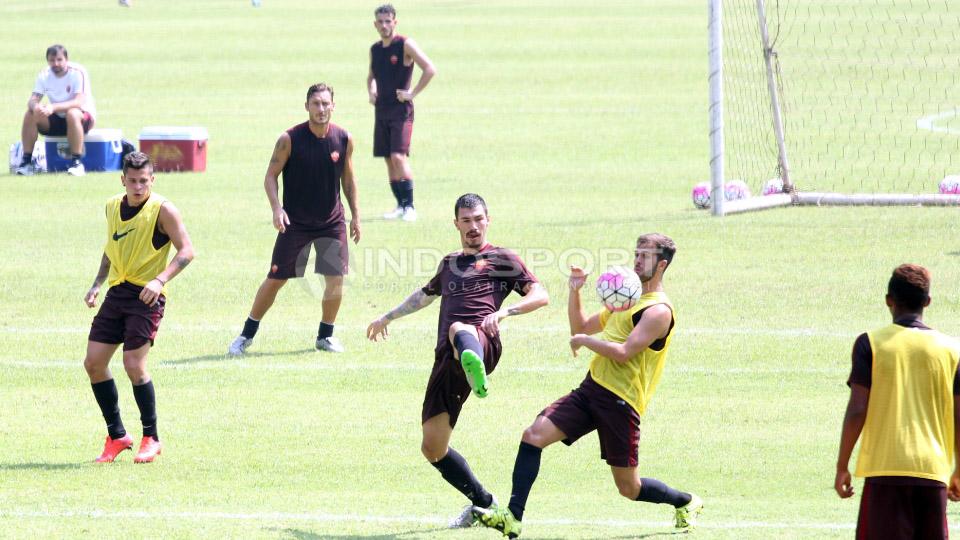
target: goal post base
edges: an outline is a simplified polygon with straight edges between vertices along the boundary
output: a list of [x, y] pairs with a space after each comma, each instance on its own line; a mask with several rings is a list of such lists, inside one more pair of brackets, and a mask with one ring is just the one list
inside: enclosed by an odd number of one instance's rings
[[795, 205], [800, 206], [937, 206], [945, 207], [950, 206], [960, 207], [960, 195], [948, 194], [851, 194], [820, 192], [796, 192], [792, 194], [780, 194], [750, 197], [743, 199], [725, 202], [723, 206], [723, 214], [727, 215]]

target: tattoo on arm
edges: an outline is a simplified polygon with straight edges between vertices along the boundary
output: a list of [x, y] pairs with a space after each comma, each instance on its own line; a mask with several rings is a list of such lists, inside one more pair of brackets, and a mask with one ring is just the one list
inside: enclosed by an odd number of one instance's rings
[[392, 321], [396, 319], [415, 312], [432, 303], [436, 297], [426, 295], [422, 290], [418, 290], [412, 294], [402, 303], [384, 316], [387, 321]]
[[279, 156], [286, 148], [286, 137], [280, 137], [275, 145], [275, 148], [270, 161], [271, 164], [279, 164], [281, 160], [280, 160]]
[[105, 253], [102, 257], [101, 264], [92, 286], [93, 287], [98, 287], [105, 281], [109, 274], [110, 265], [110, 261]]
[[190, 264], [191, 260], [185, 257], [179, 257], [179, 256], [174, 259], [174, 261], [180, 270], [182, 270], [188, 266]]
[[521, 314], [521, 310], [517, 307], [513, 306], [513, 307], [508, 308], [507, 312], [509, 316], [513, 316]]

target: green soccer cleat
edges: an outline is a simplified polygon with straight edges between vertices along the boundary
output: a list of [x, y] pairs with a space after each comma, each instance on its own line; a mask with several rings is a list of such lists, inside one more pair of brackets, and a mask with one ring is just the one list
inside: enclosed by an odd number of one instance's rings
[[468, 382], [474, 394], [480, 398], [485, 398], [488, 394], [486, 373], [484, 364], [481, 358], [474, 352], [470, 350], [464, 350], [460, 355], [460, 360]]
[[486, 527], [495, 529], [503, 533], [504, 536], [510, 539], [515, 539], [520, 536], [522, 527], [522, 522], [514, 517], [509, 508], [505, 507], [501, 508], [494, 502], [489, 509], [474, 507], [473, 513], [481, 524]]
[[675, 510], [675, 528], [679, 529], [690, 530], [696, 527], [697, 523], [697, 518], [703, 509], [704, 503], [697, 495], [691, 493], [691, 500], [686, 505]]

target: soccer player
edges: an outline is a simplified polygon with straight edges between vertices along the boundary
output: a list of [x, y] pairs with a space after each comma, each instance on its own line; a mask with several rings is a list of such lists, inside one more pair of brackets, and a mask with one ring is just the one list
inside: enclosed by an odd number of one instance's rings
[[[71, 162], [67, 170], [68, 174], [82, 177], [86, 172], [81, 160], [84, 148], [84, 136], [93, 126], [96, 113], [89, 76], [83, 66], [68, 60], [68, 52], [62, 45], [56, 44], [46, 48], [47, 67], [39, 73], [23, 119], [22, 132], [23, 157], [20, 166], [15, 170], [16, 174], [29, 176], [38, 172], [32, 163], [32, 156], [39, 134], [54, 136], [67, 136], [71, 155]], [[50, 103], [40, 104], [45, 95]]]
[[843, 422], [834, 488], [841, 498], [850, 498], [854, 493], [848, 465], [856, 442], [863, 434], [855, 474], [866, 478], [860, 504], [856, 539], [917, 539], [930, 540], [947, 539], [946, 500], [960, 501], [960, 473], [956, 467], [960, 447], [957, 410], [960, 405], [960, 378], [957, 373], [960, 343], [926, 326], [923, 322], [923, 311], [930, 303], [930, 273], [925, 267], [904, 263], [894, 270], [889, 281], [885, 300], [893, 323], [857, 337], [853, 347], [851, 372], [847, 383], [851, 391]]
[[[413, 192], [413, 175], [408, 158], [414, 119], [414, 98], [425, 88], [436, 73], [434, 65], [413, 40], [396, 33], [396, 12], [392, 4], [384, 4], [375, 9], [375, 25], [381, 39], [372, 45], [370, 51], [370, 65], [367, 82], [370, 103], [375, 106], [375, 123], [373, 153], [375, 157], [383, 157], [386, 163], [390, 186], [397, 202], [396, 209], [383, 215], [385, 219], [416, 220]], [[421, 69], [421, 75], [416, 85], [411, 91], [410, 87], [414, 63]]]
[[[520, 536], [526, 501], [539, 472], [542, 450], [560, 440], [568, 445], [597, 429], [602, 457], [610, 466], [619, 493], [630, 500], [671, 504], [675, 509], [675, 526], [681, 529], [690, 529], [703, 506], [701, 499], [695, 495], [676, 490], [653, 478], [640, 478], [637, 468], [641, 416], [657, 386], [672, 339], [675, 320], [672, 304], [663, 290], [662, 278], [676, 251], [675, 243], [667, 236], [655, 233], [640, 235], [636, 245], [635, 270], [642, 282], [642, 295], [637, 304], [628, 310], [612, 313], [605, 309], [588, 317], [581, 306], [580, 292], [587, 275], [578, 267], [571, 268], [568, 314], [571, 332], [570, 345], [574, 356], [582, 346], [594, 352], [587, 375], [578, 388], [547, 407], [523, 433], [513, 472], [512, 491], [508, 507], [474, 508], [474, 514], [483, 525], [497, 529], [510, 539]], [[601, 333], [599, 338], [591, 335]]]
[[[391, 321], [420, 310], [441, 297], [435, 360], [427, 386], [421, 414], [422, 428], [421, 452], [446, 480], [472, 502], [451, 522], [450, 527], [469, 527], [473, 524], [472, 507], [490, 507], [494, 499], [475, 477], [465, 459], [448, 445], [462, 408], [472, 390], [478, 397], [486, 397], [488, 390], [487, 375], [495, 369], [502, 351], [499, 335], [500, 322], [507, 317], [528, 313], [549, 304], [548, 294], [518, 256], [508, 250], [488, 244], [486, 238], [489, 220], [486, 204], [480, 196], [472, 193], [461, 196], [455, 203], [455, 226], [459, 232], [462, 250], [448, 255], [442, 260], [435, 276], [421, 289], [416, 290], [403, 303], [371, 323], [367, 330], [368, 339], [375, 341], [388, 335], [387, 327]], [[525, 297], [508, 308], [501, 308], [503, 301], [513, 291]]]
[[[154, 385], [146, 367], [148, 353], [154, 342], [165, 308], [167, 283], [181, 272], [194, 259], [194, 250], [180, 214], [173, 204], [152, 190], [154, 182], [153, 166], [148, 155], [135, 151], [124, 158], [121, 180], [126, 192], [108, 200], [106, 205], [107, 237], [101, 264], [92, 286], [83, 299], [90, 309], [95, 307], [102, 283], [107, 280], [110, 288], [91, 326], [84, 364], [97, 402], [107, 425], [108, 434], [102, 454], [95, 461], [100, 463], [113, 462], [119, 453], [132, 447], [133, 440], [122, 424], [118, 403], [118, 391], [108, 365], [119, 345], [123, 343], [123, 366], [133, 385], [133, 392], [141, 417], [143, 436], [134, 461], [138, 463], [152, 462], [161, 452], [162, 446], [158, 435]], [[177, 250], [173, 260], [167, 263], [171, 245]]]
[[[269, 273], [257, 291], [251, 310], [240, 335], [229, 345], [228, 355], [243, 355], [252, 343], [263, 317], [273, 304], [277, 294], [290, 278], [303, 278], [311, 244], [316, 252], [315, 272], [324, 276], [325, 284], [316, 349], [329, 352], [344, 352], [344, 347], [332, 333], [342, 297], [343, 276], [348, 272], [348, 254], [345, 218], [340, 194], [341, 186], [351, 211], [350, 235], [355, 243], [359, 242], [361, 233], [356, 188], [352, 163], [353, 142], [350, 133], [330, 121], [335, 107], [333, 89], [322, 82], [308, 87], [305, 105], [309, 120], [284, 131], [277, 141], [265, 175], [264, 186], [273, 214], [273, 225], [279, 232], [274, 246]], [[278, 197], [279, 177], [283, 173], [283, 204]]]

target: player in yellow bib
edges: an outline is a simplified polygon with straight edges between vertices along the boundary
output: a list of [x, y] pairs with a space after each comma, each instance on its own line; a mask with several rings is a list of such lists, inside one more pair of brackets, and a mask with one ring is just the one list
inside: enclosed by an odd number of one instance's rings
[[[124, 368], [133, 385], [133, 393], [141, 415], [143, 434], [135, 463], [152, 462], [162, 449], [157, 430], [154, 386], [146, 367], [147, 355], [154, 341], [166, 303], [166, 283], [182, 271], [194, 257], [193, 247], [178, 210], [162, 196], [152, 192], [154, 180], [153, 166], [148, 155], [134, 151], [124, 158], [121, 180], [126, 192], [109, 199], [106, 205], [107, 235], [101, 265], [93, 284], [84, 299], [88, 307], [95, 308], [101, 285], [106, 280], [109, 286], [105, 299], [92, 323], [84, 366], [89, 376], [93, 391], [106, 423], [108, 433], [102, 454], [95, 460], [100, 463], [113, 461], [119, 453], [132, 447], [133, 439], [125, 430], [120, 417], [117, 389], [108, 365], [113, 355], [122, 342]], [[173, 261], [167, 262], [171, 244], [177, 251]]]
[[581, 308], [580, 291], [587, 278], [581, 268], [571, 267], [568, 313], [571, 333], [570, 346], [575, 356], [582, 346], [594, 352], [586, 378], [577, 389], [548, 406], [524, 432], [514, 467], [511, 497], [508, 507], [474, 508], [474, 515], [485, 526], [497, 529], [510, 539], [519, 537], [527, 498], [538, 475], [542, 449], [559, 441], [569, 445], [594, 430], [598, 432], [602, 458], [610, 465], [615, 483], [621, 495], [631, 500], [671, 504], [675, 509], [675, 526], [680, 529], [690, 529], [703, 506], [701, 499], [695, 495], [678, 491], [653, 478], [640, 478], [637, 470], [640, 419], [658, 383], [672, 338], [675, 321], [673, 306], [663, 290], [662, 278], [676, 251], [675, 242], [665, 235], [654, 233], [639, 236], [636, 246], [635, 270], [642, 282], [642, 295], [638, 303], [630, 309], [614, 313], [604, 310], [589, 316]]
[[930, 273], [925, 267], [905, 263], [896, 268], [888, 283], [886, 303], [894, 320], [891, 324], [859, 336], [854, 343], [851, 374], [848, 380], [851, 392], [843, 423], [834, 488], [842, 499], [854, 495], [849, 467], [849, 460], [857, 440], [862, 436], [855, 474], [865, 478], [855, 538], [873, 540], [896, 539], [947, 539], [946, 499], [960, 500], [960, 473], [956, 467], [960, 433], [956, 411], [960, 403], [960, 378], [957, 371], [960, 360], [960, 343], [926, 326], [923, 322], [923, 311], [929, 304]]

